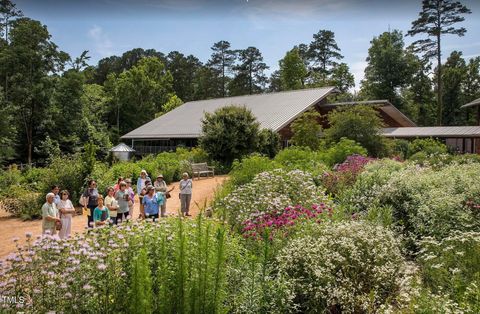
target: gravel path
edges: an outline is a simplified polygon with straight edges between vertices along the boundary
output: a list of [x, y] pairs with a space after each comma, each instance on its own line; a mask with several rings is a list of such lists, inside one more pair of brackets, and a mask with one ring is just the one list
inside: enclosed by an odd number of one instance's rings
[[[23, 221], [17, 218], [14, 218], [4, 211], [0, 211], [0, 258], [4, 257], [15, 250], [15, 243], [11, 240], [16, 237], [20, 238], [20, 245], [24, 242], [26, 232], [32, 232], [34, 235], [41, 234], [41, 220], [29, 221]], [[209, 202], [214, 197], [214, 193], [217, 187], [222, 184], [227, 178], [227, 176], [217, 176], [213, 178], [208, 178], [195, 179], [193, 182], [193, 189], [191, 207], [190, 213], [194, 216], [198, 214], [199, 210], [195, 203], [203, 207], [205, 201]], [[176, 188], [171, 192], [172, 196], [167, 203], [167, 213], [170, 215], [177, 215], [180, 205], [180, 201], [178, 195], [179, 188], [178, 187], [179, 183], [177, 182], [170, 185]], [[73, 218], [72, 233], [79, 232], [84, 232], [87, 222], [87, 218], [80, 215]], [[139, 205], [137, 199], [134, 210], [134, 218], [137, 218], [139, 214]]]

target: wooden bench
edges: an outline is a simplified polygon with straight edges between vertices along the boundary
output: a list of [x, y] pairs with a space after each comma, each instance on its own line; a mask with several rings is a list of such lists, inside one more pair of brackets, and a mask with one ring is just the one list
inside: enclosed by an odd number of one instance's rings
[[191, 165], [192, 171], [192, 175], [193, 179], [194, 179], [196, 175], [199, 179], [204, 173], [207, 177], [211, 174], [213, 178], [214, 174], [214, 167], [206, 165], [208, 164], [206, 163], [192, 163]]

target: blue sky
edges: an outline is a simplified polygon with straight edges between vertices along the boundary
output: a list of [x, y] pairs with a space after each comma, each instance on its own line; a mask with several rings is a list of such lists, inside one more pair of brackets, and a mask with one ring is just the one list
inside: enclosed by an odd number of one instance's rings
[[[220, 40], [228, 40], [236, 50], [252, 46], [259, 48], [270, 68], [269, 73], [278, 68], [278, 61], [296, 44], [310, 42], [314, 33], [321, 29], [328, 29], [334, 31], [345, 62], [349, 65], [357, 83], [355, 89], [359, 89], [359, 82], [362, 78], [371, 39], [389, 29], [398, 29], [406, 33], [421, 8], [421, 0], [271, 0], [92, 0], [74, 1], [64, 0], [14, 0], [18, 7], [28, 16], [46, 24], [56, 44], [75, 58], [84, 50], [89, 50], [92, 65], [100, 59], [112, 55], [117, 55], [134, 48], [152, 48], [165, 53], [175, 50], [194, 55], [204, 62], [210, 58], [212, 44]], [[462, 24], [468, 31], [464, 37], [448, 36], [443, 37], [444, 59], [454, 50], [462, 50], [466, 59], [480, 55], [480, 0], [462, 0], [472, 11]], [[411, 43], [414, 39], [406, 37], [406, 44]]]

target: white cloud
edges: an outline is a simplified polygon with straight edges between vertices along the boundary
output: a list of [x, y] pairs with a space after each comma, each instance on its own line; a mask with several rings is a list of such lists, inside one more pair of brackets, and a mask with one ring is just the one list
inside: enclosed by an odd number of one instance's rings
[[[364, 78], [364, 73], [365, 67], [369, 64], [365, 61], [359, 61], [355, 62], [352, 62], [351, 65], [351, 71], [355, 78], [355, 90], [357, 90], [357, 92], [360, 88], [360, 84], [361, 80]], [[365, 59], [366, 58], [362, 59], [365, 60]]]
[[88, 31], [88, 37], [91, 38], [94, 44], [94, 52], [103, 57], [111, 56], [113, 53], [113, 45], [111, 41], [108, 36], [108, 34], [104, 32], [103, 28], [97, 25], [95, 25], [90, 29]]

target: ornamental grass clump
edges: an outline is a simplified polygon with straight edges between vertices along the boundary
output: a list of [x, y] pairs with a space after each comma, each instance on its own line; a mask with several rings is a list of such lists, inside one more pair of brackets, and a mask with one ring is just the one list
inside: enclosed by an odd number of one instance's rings
[[329, 205], [331, 201], [322, 188], [316, 185], [311, 175], [299, 170], [288, 171], [281, 169], [260, 173], [249, 183], [241, 186], [235, 189], [229, 194], [216, 202], [216, 209], [223, 211], [229, 223], [234, 226], [240, 231], [242, 222], [260, 216], [264, 214], [282, 210], [291, 205], [300, 205], [306, 207], [310, 207], [315, 204], [319, 204], [323, 203]]
[[399, 290], [400, 282], [403, 277], [403, 268], [405, 264], [397, 237], [394, 233], [382, 227], [360, 222], [353, 221], [349, 222], [319, 224], [314, 231], [292, 240], [281, 250], [276, 259], [279, 275], [289, 283], [294, 297], [293, 301], [298, 307], [299, 312], [320, 313], [356, 313], [375, 312], [383, 304], [395, 298]]

